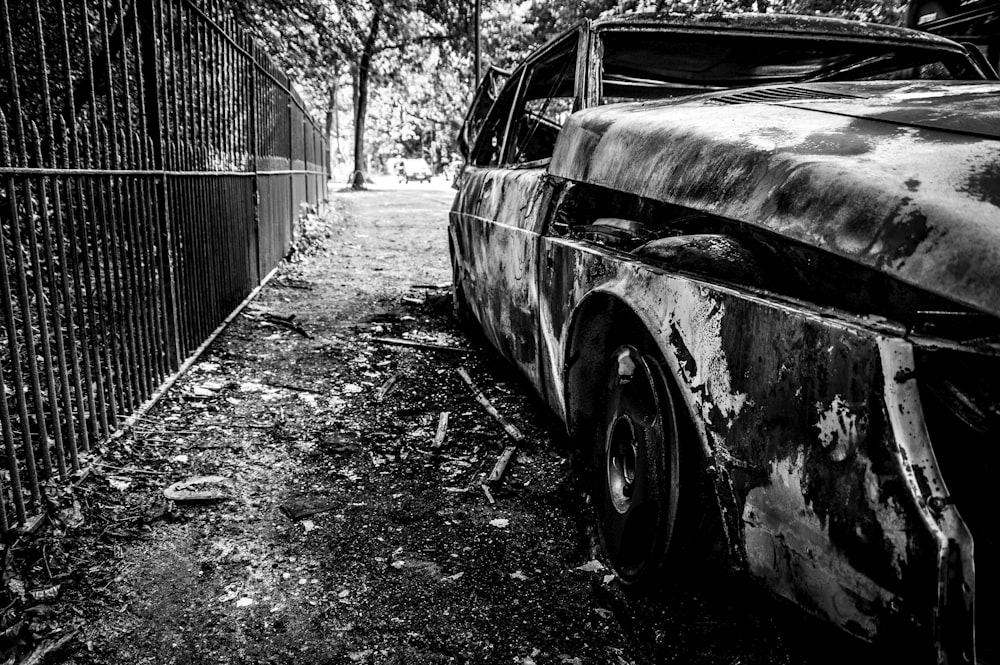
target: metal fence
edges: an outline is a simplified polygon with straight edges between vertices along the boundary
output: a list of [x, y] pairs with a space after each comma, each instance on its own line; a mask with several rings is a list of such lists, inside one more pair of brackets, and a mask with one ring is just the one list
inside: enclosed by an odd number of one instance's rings
[[0, 379], [5, 393], [0, 402], [0, 532], [43, 510], [48, 485], [72, 478], [86, 452], [117, 430], [244, 299], [288, 252], [300, 206], [324, 200], [328, 170], [324, 136], [285, 76], [217, 2], [185, 0], [0, 0]]

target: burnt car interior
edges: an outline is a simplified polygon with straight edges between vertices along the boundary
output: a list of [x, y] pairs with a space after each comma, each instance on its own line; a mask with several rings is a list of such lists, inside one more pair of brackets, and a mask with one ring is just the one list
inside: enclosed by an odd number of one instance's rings
[[813, 81], [910, 79], [979, 79], [981, 74], [969, 66], [967, 57], [938, 50], [861, 42], [846, 52], [843, 41], [833, 42], [787, 36], [771, 36], [764, 40], [759, 36], [706, 33], [667, 34], [606, 31], [600, 34], [604, 50], [602, 103], [671, 97], [739, 87]]

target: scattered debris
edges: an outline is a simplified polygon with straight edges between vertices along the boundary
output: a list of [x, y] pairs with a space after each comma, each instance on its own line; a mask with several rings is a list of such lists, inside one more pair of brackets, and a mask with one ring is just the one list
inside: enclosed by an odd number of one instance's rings
[[337, 504], [327, 501], [306, 500], [301, 500], [288, 502], [280, 506], [280, 510], [290, 519], [295, 521], [321, 513], [327, 512], [335, 508]]
[[132, 482], [130, 479], [122, 477], [112, 476], [108, 476], [107, 480], [111, 487], [119, 491], [125, 491], [131, 486]]
[[491, 483], [498, 482], [502, 477], [510, 461], [513, 457], [517, 450], [516, 446], [507, 446], [499, 457], [486, 482]]
[[316, 395], [323, 394], [322, 391], [286, 383], [278, 383], [268, 382], [266, 385], [276, 388], [281, 388], [298, 392], [316, 394]]
[[47, 513], [42, 512], [27, 519], [24, 525], [20, 530], [20, 535], [25, 536], [33, 535], [43, 525], [47, 518]]
[[152, 501], [149, 505], [145, 507], [140, 518], [142, 523], [149, 524], [167, 515], [169, 511], [169, 504], [164, 498], [158, 497]]
[[42, 665], [49, 657], [58, 653], [73, 639], [77, 636], [80, 630], [74, 630], [55, 640], [46, 640], [41, 643], [29, 654], [24, 659], [20, 661], [19, 665]]
[[388, 378], [379, 388], [376, 394], [376, 400], [380, 402], [395, 388], [402, 376], [398, 371]]
[[523, 441], [524, 437], [520, 430], [506, 419], [492, 404], [475, 384], [468, 372], [464, 367], [458, 367], [457, 371], [473, 393], [475, 398], [484, 408], [503, 428], [514, 441], [519, 442]]
[[59, 584], [54, 584], [43, 588], [28, 590], [27, 595], [33, 603], [41, 603], [54, 600], [59, 596], [60, 586]]
[[410, 347], [419, 349], [460, 353], [473, 353], [473, 349], [416, 341], [398, 338], [374, 337], [371, 341], [382, 344]]
[[265, 311], [261, 316], [265, 321], [288, 329], [293, 331], [308, 339], [314, 339], [313, 335], [294, 322], [295, 315], [283, 316]]
[[221, 500], [229, 498], [233, 484], [232, 480], [226, 477], [214, 475], [212, 476], [195, 476], [171, 485], [164, 490], [164, 496], [168, 499], [181, 502], [196, 502]]
[[390, 564], [392, 568], [399, 570], [413, 570], [427, 575], [431, 577], [441, 577], [441, 566], [435, 562], [407, 555], [403, 553], [399, 553], [398, 555], [394, 555], [394, 559]]
[[443, 443], [447, 433], [449, 417], [450, 413], [447, 411], [442, 411], [439, 416], [438, 425], [433, 444], [435, 448], [439, 448]]
[[238, 608], [248, 607], [256, 603], [252, 598], [244, 597], [237, 600], [235, 604]]
[[484, 493], [490, 505], [495, 505], [495, 500], [489, 488], [486, 484], [481, 484], [480, 486]]
[[423, 305], [424, 301], [420, 299], [405, 296], [401, 298], [404, 303], [415, 305]]
[[490, 521], [489, 524], [494, 527], [499, 528], [506, 528], [509, 524], [509, 520], [505, 518], [497, 518]]

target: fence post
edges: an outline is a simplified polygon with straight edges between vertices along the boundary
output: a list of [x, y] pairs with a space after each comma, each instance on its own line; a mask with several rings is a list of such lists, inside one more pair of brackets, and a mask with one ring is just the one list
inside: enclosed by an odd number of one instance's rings
[[294, 162], [294, 150], [293, 131], [294, 117], [293, 110], [294, 100], [291, 90], [291, 80], [288, 78], [288, 91], [286, 94], [288, 101], [288, 144], [289, 194], [289, 241], [290, 245], [295, 242], [295, 220], [296, 216], [295, 187]]
[[258, 123], [260, 111], [259, 107], [257, 83], [258, 77], [256, 56], [252, 44], [248, 44], [247, 51], [251, 59], [248, 69], [249, 81], [248, 90], [250, 99], [248, 112], [249, 156], [252, 161], [253, 183], [252, 201], [253, 213], [253, 226], [255, 254], [255, 282], [259, 285], [264, 276], [261, 267], [260, 200], [260, 187], [258, 166], [259, 158], [259, 136]]

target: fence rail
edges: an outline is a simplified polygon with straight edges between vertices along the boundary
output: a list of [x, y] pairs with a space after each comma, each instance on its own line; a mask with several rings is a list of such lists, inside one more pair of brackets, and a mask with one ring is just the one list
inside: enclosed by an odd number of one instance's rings
[[288, 253], [299, 208], [324, 201], [329, 169], [324, 135], [283, 72], [214, 0], [0, 0], [0, 380], [5, 394], [0, 401], [0, 532], [25, 523], [30, 514], [44, 510], [44, 494], [50, 483], [69, 480], [87, 453], [121, 426]]

